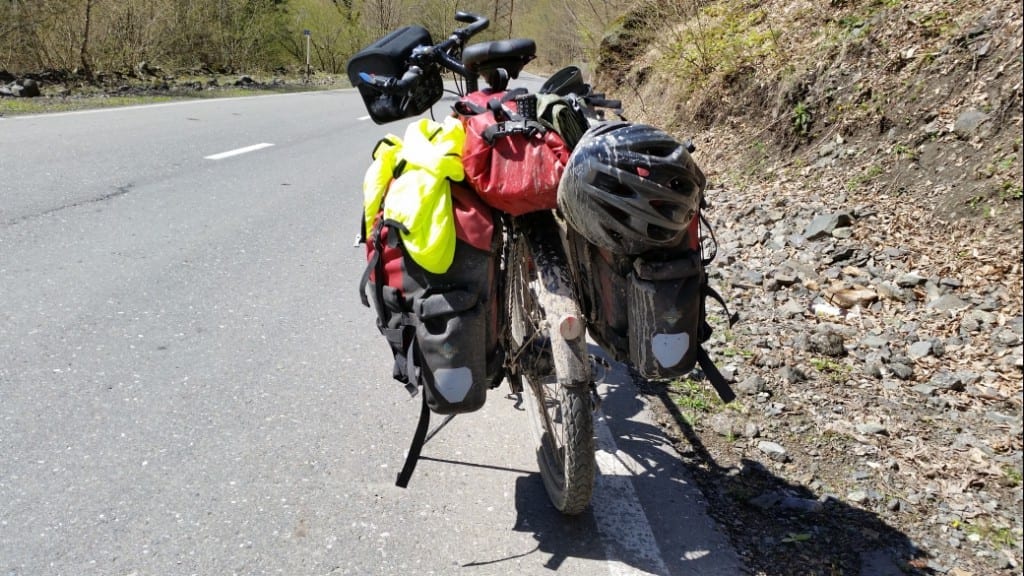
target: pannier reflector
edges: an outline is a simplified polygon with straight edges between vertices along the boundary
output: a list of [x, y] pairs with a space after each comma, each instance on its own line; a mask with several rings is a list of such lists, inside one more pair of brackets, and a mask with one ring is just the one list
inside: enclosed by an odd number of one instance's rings
[[673, 334], [657, 334], [652, 337], [652, 351], [656, 359], [661, 366], [666, 368], [670, 368], [678, 364], [682, 360], [690, 345], [690, 339], [688, 334], [684, 332]]
[[457, 368], [439, 368], [434, 370], [434, 376], [437, 389], [444, 398], [451, 403], [457, 403], [465, 399], [472, 386], [473, 382], [472, 372], [469, 367], [459, 367]]

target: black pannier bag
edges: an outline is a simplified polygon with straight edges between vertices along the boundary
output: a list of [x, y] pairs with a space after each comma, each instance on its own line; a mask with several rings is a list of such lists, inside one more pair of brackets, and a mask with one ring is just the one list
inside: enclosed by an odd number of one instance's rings
[[701, 345], [711, 337], [712, 329], [707, 321], [705, 303], [708, 295], [723, 305], [730, 325], [737, 320], [727, 309], [721, 296], [709, 285], [705, 267], [711, 260], [702, 258], [697, 233], [700, 219], [698, 215], [692, 224], [687, 246], [672, 250], [659, 250], [640, 256], [618, 255], [591, 243], [570, 228], [568, 236], [574, 259], [589, 271], [579, 275], [581, 304], [588, 321], [588, 330], [592, 338], [617, 361], [628, 361], [644, 378], [673, 378], [683, 376], [699, 364], [724, 401], [732, 401], [734, 394]]
[[[698, 364], [726, 403], [735, 397], [702, 345], [712, 334], [706, 319], [705, 298], [709, 295], [725, 305], [720, 295], [709, 286], [704, 268], [713, 260], [717, 245], [709, 225], [702, 215], [706, 177], [690, 156], [693, 147], [652, 126], [622, 122], [594, 124], [577, 143], [559, 185], [557, 204], [571, 231], [569, 235], [573, 259], [583, 270], [576, 271], [580, 297], [592, 337], [618, 360], [628, 360], [643, 378], [673, 378], [683, 376]], [[702, 230], [712, 235], [702, 239]]]
[[[455, 253], [446, 269], [427, 270], [410, 254], [401, 234], [410, 232], [403, 223], [385, 217], [387, 203], [397, 183], [407, 176], [418, 186], [425, 184], [421, 167], [392, 152], [402, 143], [389, 136], [380, 142], [374, 152], [375, 161], [366, 180], [387, 187], [377, 205], [364, 206], [364, 219], [372, 215], [372, 220], [362, 222], [368, 263], [358, 289], [364, 304], [377, 310], [377, 325], [395, 357], [392, 376], [414, 394], [422, 392], [422, 405], [419, 422], [397, 485], [407, 486], [426, 439], [431, 412], [449, 416], [476, 411], [484, 405], [488, 390], [498, 385], [503, 377], [504, 354], [498, 343], [501, 326], [498, 268], [502, 237], [501, 219], [464, 183], [443, 180], [450, 191]], [[444, 146], [444, 129], [429, 135], [430, 143]]]
[[[368, 265], [361, 292], [378, 311], [379, 328], [388, 341], [395, 359], [392, 377], [408, 386], [411, 392], [422, 386], [425, 401], [430, 411], [440, 414], [456, 414], [476, 411], [485, 404], [487, 391], [501, 379], [503, 358], [497, 343], [499, 328], [497, 269], [500, 233], [487, 235], [490, 245], [486, 251], [464, 239], [460, 228], [452, 266], [442, 274], [434, 274], [424, 269], [405, 253], [398, 229], [385, 221], [378, 220], [367, 241]], [[453, 183], [453, 201], [457, 212], [491, 213], [470, 189]]]
[[386, 94], [377, 87], [362, 81], [360, 74], [400, 78], [407, 71], [409, 58], [415, 48], [434, 45], [429, 32], [420, 26], [407, 26], [392, 32], [363, 49], [348, 61], [347, 72], [350, 81], [358, 90], [373, 121], [378, 125], [422, 114], [443, 96], [443, 85], [440, 70], [436, 65], [425, 68], [415, 87], [404, 94]]
[[582, 302], [591, 336], [618, 361], [628, 361], [646, 378], [678, 377], [690, 371], [695, 365], [700, 344], [710, 335], [710, 327], [705, 323], [702, 292], [704, 273], [700, 258], [695, 250], [664, 251], [644, 257], [620, 256], [590, 243], [573, 231], [570, 235], [570, 243], [577, 262], [584, 263], [591, 273], [582, 275]]
[[694, 368], [700, 346], [710, 335], [710, 327], [706, 324], [702, 288], [704, 272], [700, 259], [694, 251], [676, 253], [672, 259], [651, 260], [639, 257], [634, 260], [629, 278], [627, 297], [629, 316], [630, 361], [646, 377], [678, 377]]

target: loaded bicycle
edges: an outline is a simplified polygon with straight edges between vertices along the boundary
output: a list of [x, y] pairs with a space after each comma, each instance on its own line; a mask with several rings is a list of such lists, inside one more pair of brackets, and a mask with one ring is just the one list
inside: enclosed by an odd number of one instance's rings
[[[699, 344], [710, 331], [703, 319], [704, 265], [709, 259], [702, 248], [697, 215], [705, 181], [684, 146], [649, 126], [600, 122], [595, 106], [615, 104], [590, 91], [575, 67], [554, 74], [536, 94], [508, 90], [508, 85], [535, 56], [536, 44], [526, 38], [468, 44], [468, 40], [488, 27], [487, 18], [459, 11], [455, 20], [467, 24], [436, 44], [422, 27], [405, 27], [379, 40], [352, 58], [348, 71], [374, 121], [382, 124], [423, 114], [443, 97], [442, 70], [454, 73], [459, 101], [455, 108], [468, 114], [490, 112], [499, 123], [498, 136], [516, 135], [532, 146], [558, 123], [537, 111], [538, 98], [548, 93], [560, 97], [561, 111], [583, 125], [559, 129], [575, 146], [559, 185], [558, 204], [514, 213], [492, 210], [493, 239], [489, 245], [458, 237], [453, 261], [479, 262], [470, 266], [482, 271], [493, 261], [494, 273], [433, 272], [406, 258], [399, 261], [394, 251], [417, 243], [414, 230], [373, 206], [364, 229], [370, 262], [361, 288], [365, 303], [372, 299], [378, 311], [378, 325], [396, 356], [395, 378], [425, 393], [420, 422], [398, 485], [407, 484], [422, 445], [455, 414], [479, 409], [486, 390], [507, 381], [512, 393], [525, 400], [537, 443], [539, 468], [552, 504], [564, 514], [580, 514], [591, 501], [595, 474], [594, 413], [600, 403], [586, 337], [588, 333], [615, 358], [631, 361], [645, 374], [681, 373], [707, 358]], [[382, 141], [375, 150], [375, 166], [390, 158], [371, 198], [385, 203], [422, 153], [396, 160], [391, 156], [400, 143]], [[421, 125], [415, 141], [425, 138], [451, 152], [450, 140], [460, 137], [449, 123]], [[473, 204], [459, 184], [448, 183], [457, 213], [471, 213]], [[474, 355], [466, 342], [487, 342], [492, 333], [496, 350]], [[427, 428], [430, 411], [449, 415], [432, 433]]]

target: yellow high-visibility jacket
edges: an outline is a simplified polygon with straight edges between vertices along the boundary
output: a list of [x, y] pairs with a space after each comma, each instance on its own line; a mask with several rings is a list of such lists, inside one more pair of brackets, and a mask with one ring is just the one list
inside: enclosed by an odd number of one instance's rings
[[400, 224], [401, 234], [406, 253], [420, 266], [430, 272], [439, 274], [448, 270], [454, 258], [456, 236], [451, 196], [450, 181], [463, 181], [464, 173], [461, 155], [465, 139], [464, 127], [457, 119], [449, 117], [442, 123], [426, 119], [414, 121], [407, 128], [403, 139], [390, 134], [379, 143], [373, 154], [374, 161], [366, 173], [363, 184], [365, 229], [368, 237], [383, 203], [383, 218]]

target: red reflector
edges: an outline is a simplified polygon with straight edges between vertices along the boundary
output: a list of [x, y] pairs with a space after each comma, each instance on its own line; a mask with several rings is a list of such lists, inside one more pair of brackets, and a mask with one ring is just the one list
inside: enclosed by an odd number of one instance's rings
[[564, 339], [569, 340], [574, 340], [580, 337], [583, 331], [583, 324], [578, 317], [571, 315], [565, 315], [559, 323], [559, 332]]

